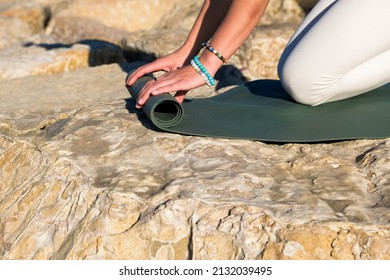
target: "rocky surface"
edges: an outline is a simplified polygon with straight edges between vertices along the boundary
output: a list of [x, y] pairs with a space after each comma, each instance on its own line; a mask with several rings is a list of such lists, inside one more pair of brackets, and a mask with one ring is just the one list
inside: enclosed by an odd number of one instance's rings
[[[200, 1], [176, 5], [177, 1], [49, 1], [0, 1], [0, 25], [16, 27], [29, 32], [0, 30], [0, 259], [390, 259], [390, 139], [364, 140], [329, 143], [276, 145], [253, 141], [184, 136], [160, 132], [138, 111], [123, 84], [127, 72], [148, 60], [161, 55], [179, 46]], [[219, 84], [214, 90], [204, 87], [192, 91], [188, 97], [210, 96], [249, 79], [276, 78], [277, 59], [303, 14], [296, 1], [273, 1], [266, 17], [226, 67], [218, 73]], [[146, 25], [133, 19], [120, 19], [126, 15], [137, 15], [142, 12], [157, 21]], [[171, 24], [175, 13], [187, 15], [182, 26], [176, 27]], [[37, 10], [33, 20], [22, 16], [25, 9]], [[84, 9], [95, 2], [93, 14]], [[166, 6], [157, 16], [157, 4]]]

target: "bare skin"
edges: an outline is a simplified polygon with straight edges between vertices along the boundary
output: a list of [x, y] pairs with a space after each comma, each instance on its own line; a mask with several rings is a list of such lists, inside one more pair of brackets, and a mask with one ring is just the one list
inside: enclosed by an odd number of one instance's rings
[[[232, 56], [248, 37], [262, 16], [268, 4], [269, 0], [205, 0], [197, 19], [194, 24], [185, 43], [176, 51], [166, 56], [159, 58], [154, 61], [139, 68], [127, 79], [126, 86], [130, 86], [135, 83], [137, 79], [146, 74], [162, 70], [166, 72], [155, 81], [148, 82], [140, 92], [136, 107], [140, 109], [151, 95], [156, 95], [168, 92], [176, 92], [175, 97], [179, 103], [183, 101], [188, 91], [204, 85], [205, 81], [193, 68], [189, 63], [192, 58], [200, 51], [201, 43], [210, 41], [211, 46], [217, 50], [227, 59]], [[209, 51], [204, 51], [199, 58], [201, 62], [213, 77], [217, 71], [223, 64], [219, 58]]]

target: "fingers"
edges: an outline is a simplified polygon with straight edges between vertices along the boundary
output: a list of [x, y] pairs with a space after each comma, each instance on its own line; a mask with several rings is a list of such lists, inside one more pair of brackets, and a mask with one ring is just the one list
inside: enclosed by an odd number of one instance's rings
[[134, 84], [137, 79], [147, 74], [154, 72], [159, 71], [163, 69], [163, 67], [160, 63], [159, 60], [157, 60], [153, 62], [140, 67], [129, 76], [126, 81], [125, 86], [130, 86]]
[[178, 91], [175, 95], [175, 99], [180, 103], [182, 103], [183, 102], [188, 91], [189, 90], [181, 90], [183, 91]]
[[139, 93], [136, 106], [138, 109], [142, 107], [150, 96], [153, 95], [158, 95], [164, 93], [169, 93], [170, 91], [174, 91], [175, 86], [177, 86], [173, 81], [172, 83], [172, 79], [167, 79], [163, 77], [161, 77], [157, 80], [152, 80], [145, 84], [145, 85]]
[[142, 89], [139, 94], [136, 106], [138, 109], [142, 107], [151, 95], [158, 95], [164, 93], [173, 92], [177, 92], [175, 96], [179, 103], [183, 101], [186, 93], [191, 89], [204, 85], [204, 81], [202, 77], [196, 73], [191, 66], [187, 66], [189, 67], [184, 67], [178, 70], [167, 73], [161, 76], [156, 80], [149, 81]]
[[150, 96], [150, 95], [154, 95], [157, 94], [156, 88], [157, 89], [165, 84], [163, 81], [158, 82], [157, 80], [153, 80], [148, 82], [147, 82], [141, 90], [138, 95], [137, 103], [136, 104], [136, 108], [140, 109], [145, 103], [146, 101]]

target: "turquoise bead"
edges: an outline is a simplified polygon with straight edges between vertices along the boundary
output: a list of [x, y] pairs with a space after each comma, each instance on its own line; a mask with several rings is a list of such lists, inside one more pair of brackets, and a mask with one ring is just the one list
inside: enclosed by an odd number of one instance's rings
[[199, 74], [204, 75], [203, 77], [207, 79], [206, 83], [212, 86], [215, 85], [215, 80], [213, 78], [207, 70], [202, 64], [199, 60], [198, 56], [195, 56], [193, 59], [194, 64], [199, 68]]

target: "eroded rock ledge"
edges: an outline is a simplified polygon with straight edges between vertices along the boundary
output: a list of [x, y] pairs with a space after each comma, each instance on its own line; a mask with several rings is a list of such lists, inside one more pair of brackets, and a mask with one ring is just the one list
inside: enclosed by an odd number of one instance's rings
[[[137, 109], [124, 86], [125, 73], [145, 62], [174, 50], [183, 42], [202, 1], [139, 0], [28, 0], [12, 1], [0, 0], [0, 259], [8, 259], [390, 259], [390, 139], [364, 140], [328, 143], [275, 145], [255, 141], [219, 139], [184, 136], [157, 131]], [[317, 1], [273, 0], [264, 17], [250, 37], [217, 76], [218, 83], [215, 88], [202, 87], [189, 93], [190, 98], [211, 96], [251, 79], [275, 79], [277, 62], [282, 51], [304, 14], [298, 3], [307, 10]]]
[[[10, 117], [0, 125], [0, 206], [1, 218], [0, 253], [3, 259], [389, 259], [389, 237], [390, 143], [389, 139], [352, 141], [323, 144], [296, 144], [276, 145], [244, 140], [231, 140], [183, 136], [155, 131], [144, 117], [135, 113], [134, 106], [121, 82], [125, 74], [123, 67], [111, 65], [79, 70], [58, 75], [19, 79], [0, 83], [13, 89], [13, 98], [23, 96], [25, 87], [30, 86], [28, 101], [18, 103], [5, 100], [2, 110]], [[89, 79], [96, 81], [94, 87], [89, 86]], [[68, 98], [56, 99], [63, 94]], [[78, 84], [79, 79], [88, 83]]]

